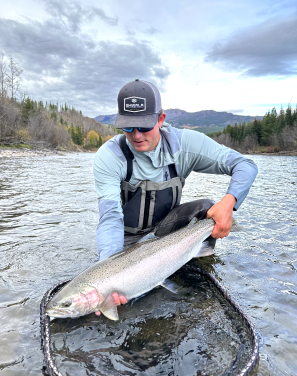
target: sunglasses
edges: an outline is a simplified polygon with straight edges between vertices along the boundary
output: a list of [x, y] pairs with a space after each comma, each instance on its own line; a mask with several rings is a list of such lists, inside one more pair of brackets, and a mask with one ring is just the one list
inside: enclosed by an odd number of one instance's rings
[[129, 127], [127, 128], [122, 128], [122, 130], [126, 132], [131, 133], [133, 132], [134, 128], [137, 128], [138, 131], [142, 133], [148, 132], [152, 130], [154, 127], [149, 128], [137, 127]]

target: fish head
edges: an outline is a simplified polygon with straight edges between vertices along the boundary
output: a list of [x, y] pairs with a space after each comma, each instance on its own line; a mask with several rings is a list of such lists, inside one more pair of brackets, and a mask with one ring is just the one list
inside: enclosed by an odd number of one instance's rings
[[70, 283], [60, 290], [48, 303], [46, 307], [46, 314], [52, 317], [61, 318], [69, 317], [73, 318], [89, 314], [98, 310], [98, 305], [100, 305], [104, 299], [98, 292], [94, 286], [87, 285], [83, 285], [75, 287], [72, 287]]

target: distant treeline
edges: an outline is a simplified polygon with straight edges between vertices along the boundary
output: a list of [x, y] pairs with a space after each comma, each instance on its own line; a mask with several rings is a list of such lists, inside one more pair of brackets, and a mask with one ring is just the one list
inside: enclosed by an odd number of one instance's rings
[[74, 149], [74, 144], [87, 148], [97, 148], [117, 133], [122, 133], [111, 126], [99, 123], [93, 119], [83, 116], [82, 112], [66, 104], [56, 104], [39, 101], [34, 100], [24, 95], [21, 99], [16, 98], [20, 88], [21, 71], [11, 57], [8, 61], [2, 56], [0, 60], [0, 144], [9, 145], [29, 144], [30, 145], [42, 145], [50, 147], [60, 147], [66, 149]]
[[290, 104], [286, 110], [281, 109], [278, 114], [275, 108], [274, 108], [266, 113], [262, 120], [255, 120], [251, 122], [239, 124], [235, 124], [234, 126], [228, 125], [223, 131], [207, 134], [219, 143], [242, 152], [249, 151], [276, 152], [285, 150], [290, 151], [297, 150], [297, 107], [293, 111]]

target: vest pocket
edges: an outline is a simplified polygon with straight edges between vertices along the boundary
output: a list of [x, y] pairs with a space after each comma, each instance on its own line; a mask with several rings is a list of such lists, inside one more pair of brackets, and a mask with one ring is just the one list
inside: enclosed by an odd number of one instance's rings
[[129, 200], [124, 206], [123, 208], [124, 220], [125, 226], [134, 228], [138, 228], [140, 213], [139, 209], [141, 205], [142, 191], [142, 190], [139, 186], [135, 192], [128, 192]]
[[172, 187], [170, 187], [163, 190], [160, 190], [156, 191], [155, 196], [155, 203], [154, 212], [153, 216], [152, 223], [153, 226], [157, 224], [159, 222], [168, 214], [172, 207], [173, 201], [173, 194]]

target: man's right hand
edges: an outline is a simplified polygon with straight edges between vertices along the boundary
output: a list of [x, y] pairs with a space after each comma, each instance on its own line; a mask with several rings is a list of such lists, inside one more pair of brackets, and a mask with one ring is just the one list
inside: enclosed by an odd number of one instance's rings
[[213, 218], [215, 222], [216, 222], [211, 236], [216, 239], [225, 237], [229, 235], [232, 225], [232, 220], [233, 208], [236, 203], [236, 200], [234, 196], [230, 194], [226, 194], [223, 199], [219, 202], [215, 204], [208, 210], [207, 214], [207, 218]]
[[[115, 303], [117, 306], [122, 304], [126, 304], [127, 302], [127, 300], [125, 296], [121, 295], [120, 295], [116, 292], [115, 291], [112, 295], [112, 296], [114, 299]], [[96, 311], [95, 313], [97, 316], [101, 315], [101, 312], [100, 311]]]

